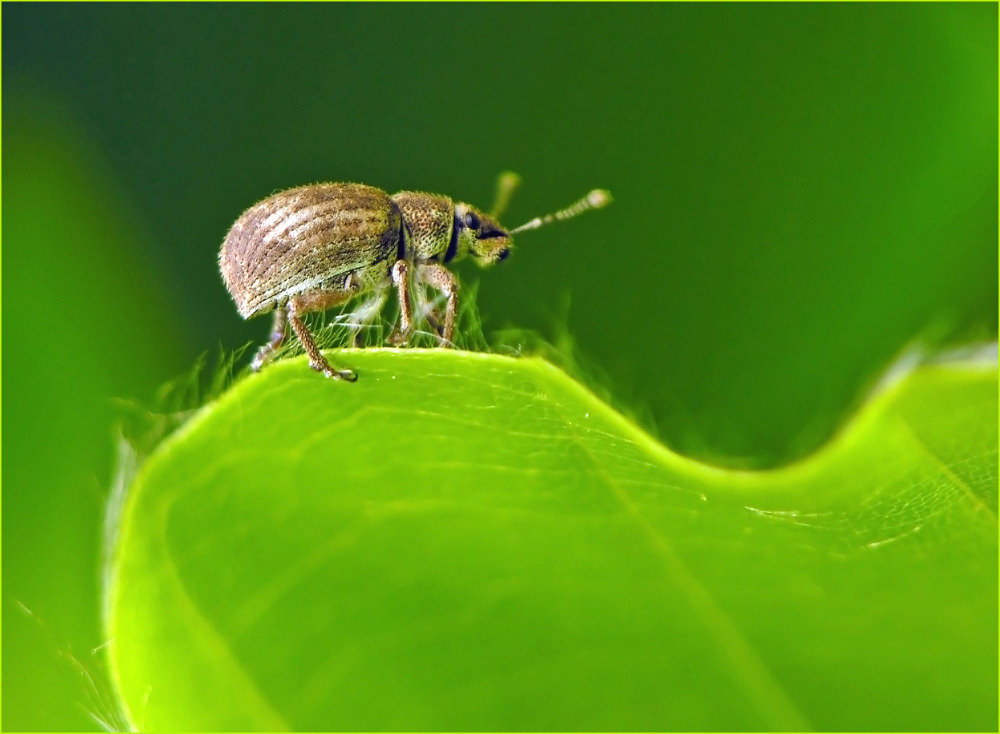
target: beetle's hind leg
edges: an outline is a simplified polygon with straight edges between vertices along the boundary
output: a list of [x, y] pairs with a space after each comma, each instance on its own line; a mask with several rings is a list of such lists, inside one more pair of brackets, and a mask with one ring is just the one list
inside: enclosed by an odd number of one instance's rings
[[252, 362], [251, 367], [254, 372], [258, 372], [266, 364], [271, 361], [275, 353], [281, 346], [286, 338], [287, 310], [284, 308], [276, 308], [274, 314], [272, 329], [267, 343], [260, 347]]
[[309, 364], [312, 369], [322, 372], [325, 376], [335, 379], [343, 379], [349, 382], [354, 382], [357, 378], [356, 374], [348, 369], [336, 369], [332, 367], [320, 351], [307, 327], [298, 314], [302, 312], [308, 312], [315, 309], [308, 308], [308, 301], [298, 297], [293, 297], [288, 304], [288, 316], [292, 327], [309, 358]]

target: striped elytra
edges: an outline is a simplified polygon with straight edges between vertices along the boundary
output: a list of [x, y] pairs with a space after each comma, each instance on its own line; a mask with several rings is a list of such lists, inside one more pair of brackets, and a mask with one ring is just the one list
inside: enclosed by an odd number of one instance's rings
[[342, 288], [350, 273], [383, 264], [386, 278], [393, 263], [405, 255], [400, 251], [404, 238], [400, 209], [384, 191], [367, 185], [348, 183], [328, 183], [298, 187], [275, 194], [252, 206], [236, 220], [226, 237], [218, 259], [224, 280], [244, 319], [282, 306], [290, 297], [300, 294]]

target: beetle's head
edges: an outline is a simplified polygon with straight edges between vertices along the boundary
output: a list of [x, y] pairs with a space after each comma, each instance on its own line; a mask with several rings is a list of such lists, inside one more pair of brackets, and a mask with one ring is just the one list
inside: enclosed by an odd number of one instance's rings
[[482, 268], [496, 263], [508, 258], [513, 243], [509, 232], [493, 218], [468, 204], [456, 203], [454, 209], [454, 231], [452, 236], [456, 238], [457, 250], [454, 257], [461, 257], [468, 253]]

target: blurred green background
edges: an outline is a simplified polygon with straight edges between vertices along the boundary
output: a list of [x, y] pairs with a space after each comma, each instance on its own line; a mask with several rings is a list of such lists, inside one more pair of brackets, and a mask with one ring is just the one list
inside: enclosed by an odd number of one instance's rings
[[100, 675], [99, 552], [102, 505], [110, 483], [119, 397], [149, 400], [159, 384], [187, 369], [201, 352], [262, 340], [269, 324], [241, 321], [217, 273], [217, 250], [229, 225], [247, 206], [278, 189], [309, 182], [355, 180], [393, 191], [415, 187], [490, 206], [496, 173], [512, 168], [525, 179], [504, 221], [513, 225], [571, 202], [593, 186], [610, 189], [617, 200], [608, 210], [519, 238], [515, 257], [483, 276], [478, 302], [488, 331], [513, 324], [558, 337], [562, 318], [587, 363], [606, 375], [605, 388], [675, 450], [716, 462], [762, 468], [800, 457], [824, 441], [903, 346], [917, 337], [934, 344], [995, 337], [997, 328], [997, 5], [952, 3], [924, 5], [4, 5], [3, 33], [3, 729], [87, 729], [102, 706], [87, 677]]

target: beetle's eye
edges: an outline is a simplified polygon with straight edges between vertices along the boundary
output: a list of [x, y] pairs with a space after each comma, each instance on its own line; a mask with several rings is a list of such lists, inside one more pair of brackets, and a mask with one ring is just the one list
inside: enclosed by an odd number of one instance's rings
[[473, 212], [466, 213], [464, 218], [465, 224], [469, 229], [476, 230], [480, 229], [481, 223], [479, 217]]

